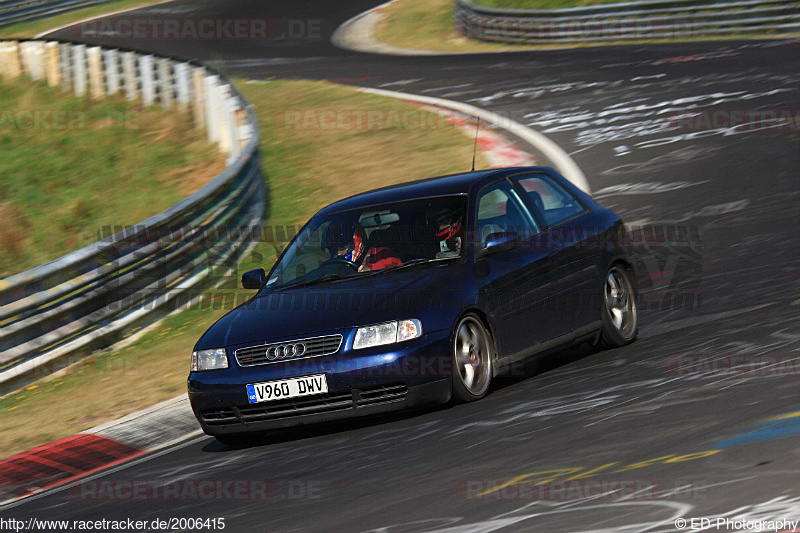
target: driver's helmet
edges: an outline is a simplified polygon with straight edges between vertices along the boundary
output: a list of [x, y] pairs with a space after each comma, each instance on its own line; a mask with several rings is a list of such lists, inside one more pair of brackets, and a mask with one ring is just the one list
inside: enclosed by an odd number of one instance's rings
[[331, 258], [342, 258], [356, 263], [364, 251], [364, 241], [365, 241], [363, 229], [358, 225], [338, 224], [334, 222], [327, 227], [323, 235], [321, 244], [323, 250], [327, 250], [331, 254]]
[[460, 251], [462, 238], [463, 228], [462, 220], [463, 214], [462, 210], [445, 209], [440, 211], [432, 213], [428, 218], [435, 228], [435, 236], [439, 243], [440, 248], [440, 252], [455, 252]]

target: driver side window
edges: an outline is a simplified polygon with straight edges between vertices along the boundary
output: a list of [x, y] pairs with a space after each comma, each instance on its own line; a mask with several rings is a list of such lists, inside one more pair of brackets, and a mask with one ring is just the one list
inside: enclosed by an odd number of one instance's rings
[[510, 184], [505, 179], [487, 187], [481, 191], [478, 201], [476, 227], [477, 251], [485, 248], [487, 237], [493, 233], [516, 232], [523, 240], [537, 234], [540, 230]]
[[[278, 267], [269, 280], [268, 285], [276, 283], [283, 284], [303, 279], [308, 273], [316, 271], [324, 262], [330, 259], [330, 253], [320, 246], [324, 232], [330, 223], [326, 223], [312, 230], [305, 228], [306, 234], [303, 239], [296, 240], [288, 252], [290, 258], [283, 268]], [[303, 242], [299, 246], [298, 242]]]

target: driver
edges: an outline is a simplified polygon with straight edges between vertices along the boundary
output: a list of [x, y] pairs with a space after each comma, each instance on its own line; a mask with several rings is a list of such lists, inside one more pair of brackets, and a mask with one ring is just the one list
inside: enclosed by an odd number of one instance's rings
[[402, 261], [393, 250], [385, 246], [376, 246], [366, 249], [365, 242], [365, 234], [361, 226], [357, 224], [353, 226], [334, 224], [330, 224], [323, 234], [322, 243], [322, 248], [329, 251], [331, 258], [327, 261], [334, 261], [338, 260], [350, 262], [357, 266], [359, 272], [383, 269], [403, 265]]
[[439, 250], [436, 256], [437, 259], [457, 257], [460, 256], [461, 252], [463, 229], [462, 220], [462, 213], [458, 211], [449, 209], [435, 214], [431, 218], [434, 224], [435, 233], [439, 246]]
[[329, 261], [338, 259], [348, 261], [357, 264], [364, 251], [364, 233], [360, 226], [349, 226], [332, 223], [326, 229], [323, 235], [322, 242], [322, 249], [327, 251], [332, 255]]

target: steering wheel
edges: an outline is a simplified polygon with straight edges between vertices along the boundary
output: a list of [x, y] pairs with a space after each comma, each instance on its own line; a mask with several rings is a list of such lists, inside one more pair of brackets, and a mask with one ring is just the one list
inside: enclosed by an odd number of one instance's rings
[[357, 270], [359, 268], [358, 264], [354, 262], [343, 257], [334, 257], [322, 263], [325, 265], [330, 265], [341, 264], [346, 265], [352, 268]]

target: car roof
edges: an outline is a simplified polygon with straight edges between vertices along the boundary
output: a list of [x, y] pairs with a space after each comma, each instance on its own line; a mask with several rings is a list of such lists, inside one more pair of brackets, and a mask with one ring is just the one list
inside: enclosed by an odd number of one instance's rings
[[473, 187], [503, 176], [523, 171], [545, 170], [545, 167], [514, 167], [512, 168], [490, 169], [435, 177], [407, 182], [376, 189], [348, 197], [333, 203], [320, 210], [315, 216], [322, 216], [338, 212], [411, 199], [462, 194], [468, 194]]

